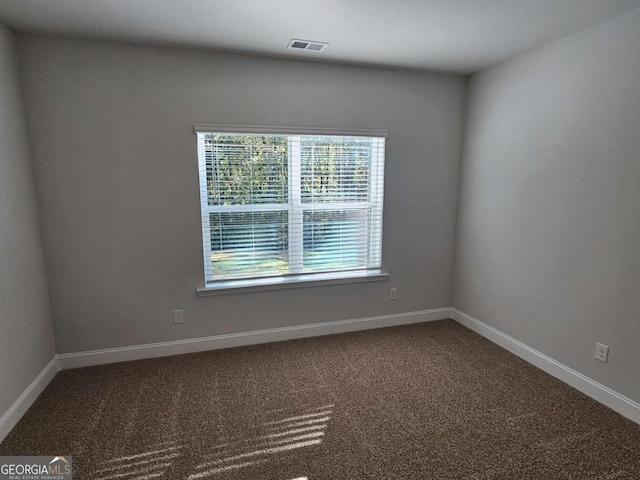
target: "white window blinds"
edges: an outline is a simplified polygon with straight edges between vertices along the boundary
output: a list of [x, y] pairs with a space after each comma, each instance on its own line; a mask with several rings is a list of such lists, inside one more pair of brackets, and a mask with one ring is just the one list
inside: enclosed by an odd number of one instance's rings
[[231, 132], [212, 128], [196, 127], [199, 163], [205, 279], [207, 283], [225, 280], [376, 269], [381, 266], [384, 152], [385, 142], [384, 136], [340, 135], [318, 131], [301, 134], [291, 129], [281, 134], [269, 129], [262, 131], [247, 128], [246, 134], [239, 126]]

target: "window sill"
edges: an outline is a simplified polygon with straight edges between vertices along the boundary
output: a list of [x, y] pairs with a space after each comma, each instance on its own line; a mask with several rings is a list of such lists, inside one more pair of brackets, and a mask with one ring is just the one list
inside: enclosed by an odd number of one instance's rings
[[241, 293], [317, 286], [384, 281], [389, 278], [390, 274], [381, 270], [356, 271], [336, 273], [337, 272], [271, 277], [259, 279], [247, 279], [223, 281], [210, 283], [205, 286], [197, 289], [197, 295], [202, 296], [209, 296], [236, 293]]

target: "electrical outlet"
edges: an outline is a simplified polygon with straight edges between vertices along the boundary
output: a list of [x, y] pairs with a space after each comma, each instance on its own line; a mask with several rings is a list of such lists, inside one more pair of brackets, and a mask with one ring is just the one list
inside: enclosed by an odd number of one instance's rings
[[390, 288], [390, 297], [389, 295], [390, 300], [396, 300], [397, 298], [397, 288]]
[[174, 324], [180, 324], [184, 323], [184, 314], [183, 310], [175, 310], [173, 311], [174, 317]]
[[596, 359], [604, 363], [607, 363], [608, 359], [609, 347], [600, 343], [596, 343], [595, 359]]

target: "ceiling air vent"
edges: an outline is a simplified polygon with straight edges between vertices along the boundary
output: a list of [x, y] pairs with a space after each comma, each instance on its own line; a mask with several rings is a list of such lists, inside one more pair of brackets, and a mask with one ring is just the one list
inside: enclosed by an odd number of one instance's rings
[[296, 39], [292, 39], [289, 44], [288, 48], [299, 50], [304, 50], [318, 52], [322, 51], [329, 43], [323, 42], [319, 42], [304, 40]]

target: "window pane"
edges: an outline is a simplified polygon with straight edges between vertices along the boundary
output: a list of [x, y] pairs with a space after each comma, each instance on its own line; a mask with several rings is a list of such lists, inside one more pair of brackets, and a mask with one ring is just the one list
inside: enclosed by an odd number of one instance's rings
[[304, 136], [299, 138], [301, 143], [301, 190], [302, 203], [370, 201], [370, 188], [372, 156], [372, 139], [360, 137], [340, 137]]
[[215, 280], [234, 278], [240, 278], [281, 275], [288, 273], [288, 211], [270, 211], [262, 212], [209, 213], [211, 248], [211, 277]]
[[306, 210], [303, 215], [303, 267], [305, 272], [315, 272], [366, 268], [368, 261], [370, 214], [370, 208], [338, 210]]
[[382, 137], [341, 136], [332, 134], [296, 135], [253, 133], [227, 133], [198, 131], [198, 146], [205, 274], [206, 282], [325, 272], [381, 268], [381, 259], [384, 153], [385, 143]]
[[207, 205], [283, 204], [288, 202], [288, 136], [257, 135], [206, 134], [204, 140], [204, 148], [207, 188]]

